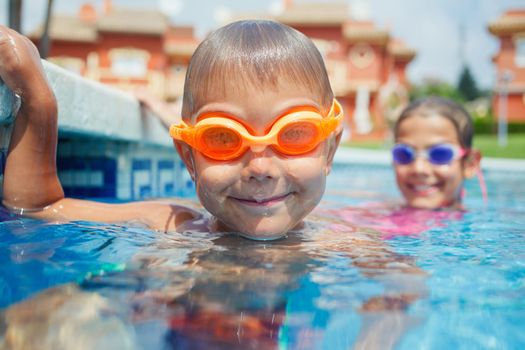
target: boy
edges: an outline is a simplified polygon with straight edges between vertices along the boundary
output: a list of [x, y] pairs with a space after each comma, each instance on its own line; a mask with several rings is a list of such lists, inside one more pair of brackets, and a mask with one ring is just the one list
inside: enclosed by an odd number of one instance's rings
[[4, 205], [35, 217], [50, 220], [80, 220], [114, 222], [140, 220], [153, 229], [165, 231], [179, 231], [187, 227], [204, 226], [209, 231], [236, 232], [253, 239], [278, 239], [290, 230], [300, 228], [304, 217], [318, 204], [324, 192], [325, 184], [341, 134], [342, 110], [333, 95], [322, 57], [310, 39], [292, 28], [270, 21], [243, 21], [233, 23], [214, 32], [202, 43], [193, 55], [186, 77], [182, 111], [183, 123], [170, 129], [177, 149], [196, 185], [198, 197], [203, 205], [212, 215], [211, 219], [203, 221], [200, 214], [191, 209], [163, 202], [137, 202], [117, 205], [65, 198], [56, 173], [55, 158], [57, 134], [56, 101], [43, 73], [37, 51], [28, 39], [2, 26], [0, 30], [1, 77], [11, 89], [21, 96], [22, 106], [16, 119], [4, 175]]

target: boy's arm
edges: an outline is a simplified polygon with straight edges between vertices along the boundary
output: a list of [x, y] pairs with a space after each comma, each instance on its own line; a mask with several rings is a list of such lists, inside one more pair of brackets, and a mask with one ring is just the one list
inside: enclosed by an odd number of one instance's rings
[[6, 85], [21, 98], [21, 106], [14, 123], [4, 174], [3, 202], [7, 207], [25, 209], [35, 209], [44, 207], [64, 197], [63, 191], [58, 178], [56, 170], [57, 124], [57, 105], [55, 97], [46, 78], [37, 49], [29, 39], [6, 27], [0, 25], [0, 76]]

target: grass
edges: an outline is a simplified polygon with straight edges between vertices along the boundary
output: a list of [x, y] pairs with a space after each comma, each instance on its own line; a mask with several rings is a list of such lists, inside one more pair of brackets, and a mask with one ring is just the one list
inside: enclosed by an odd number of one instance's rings
[[479, 149], [484, 157], [508, 158], [521, 159], [525, 159], [525, 134], [521, 133], [522, 134], [508, 134], [508, 142], [506, 147], [500, 147], [498, 144], [498, 140], [497, 135], [476, 135], [474, 138], [474, 147]]
[[346, 147], [363, 148], [368, 149], [372, 149], [381, 150], [386, 149], [389, 147], [382, 141], [348, 141], [342, 143], [342, 146]]
[[[516, 134], [508, 134], [508, 142], [506, 147], [500, 147], [498, 144], [498, 140], [497, 135], [476, 135], [474, 138], [474, 147], [480, 150], [484, 157], [504, 158], [521, 159], [525, 159], [525, 133], [520, 133]], [[365, 141], [361, 142], [351, 141], [349, 142], [344, 142], [342, 147], [349, 147], [384, 150], [390, 147], [382, 141]]]

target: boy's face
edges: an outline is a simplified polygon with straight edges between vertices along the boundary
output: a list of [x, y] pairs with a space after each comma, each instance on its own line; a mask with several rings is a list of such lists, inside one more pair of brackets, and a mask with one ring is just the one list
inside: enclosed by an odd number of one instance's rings
[[[337, 145], [335, 139], [332, 135], [310, 152], [299, 156], [287, 156], [279, 153], [270, 147], [257, 146], [261, 149], [249, 149], [239, 158], [229, 161], [217, 161], [206, 157], [184, 144], [180, 152], [195, 182], [198, 196], [203, 206], [219, 220], [222, 230], [236, 231], [252, 239], [273, 239], [281, 237], [288, 231], [299, 225], [304, 217], [318, 204], [324, 192], [326, 177], [331, 168], [333, 155]], [[321, 110], [319, 98], [304, 88], [293, 83], [282, 81], [276, 86], [265, 89], [257, 88], [233, 88], [215, 96], [210, 96], [192, 118], [193, 125], [196, 116], [206, 112], [223, 112], [233, 116], [241, 122], [252, 127], [254, 135], [264, 135], [270, 125], [292, 106], [312, 106]]]
[[[419, 156], [412, 162], [406, 165], [396, 164], [394, 166], [398, 186], [404, 197], [408, 206], [418, 208], [425, 208], [429, 209], [443, 207], [452, 207], [459, 206], [461, 201], [461, 191], [464, 178], [471, 175], [474, 170], [463, 157], [452, 160], [449, 164], [439, 165], [432, 164], [424, 156]], [[438, 115], [422, 116], [416, 114], [405, 119], [399, 125], [397, 142], [411, 146], [417, 151], [421, 151], [435, 145], [444, 144], [450, 144], [461, 148], [456, 129], [451, 121], [444, 117]]]

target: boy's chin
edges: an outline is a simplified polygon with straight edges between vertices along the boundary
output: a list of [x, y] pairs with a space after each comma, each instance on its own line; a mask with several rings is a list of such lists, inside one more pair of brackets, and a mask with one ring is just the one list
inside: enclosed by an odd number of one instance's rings
[[231, 230], [238, 234], [238, 235], [248, 239], [260, 241], [264, 241], [277, 240], [285, 237], [287, 232], [290, 231], [288, 227], [284, 228], [262, 227], [259, 226], [254, 228], [250, 227], [241, 227]]
[[259, 241], [272, 241], [284, 238], [286, 237], [286, 232], [277, 234], [265, 234], [261, 235], [258, 233], [248, 233], [238, 232], [238, 235], [245, 238], [252, 240]]
[[265, 225], [259, 222], [259, 225], [253, 226], [233, 224], [229, 225], [225, 223], [220, 222], [218, 226], [219, 231], [236, 233], [240, 236], [248, 239], [260, 241], [264, 241], [277, 240], [286, 237], [287, 232], [295, 228], [299, 229], [302, 225], [302, 223], [292, 223], [281, 225]]

